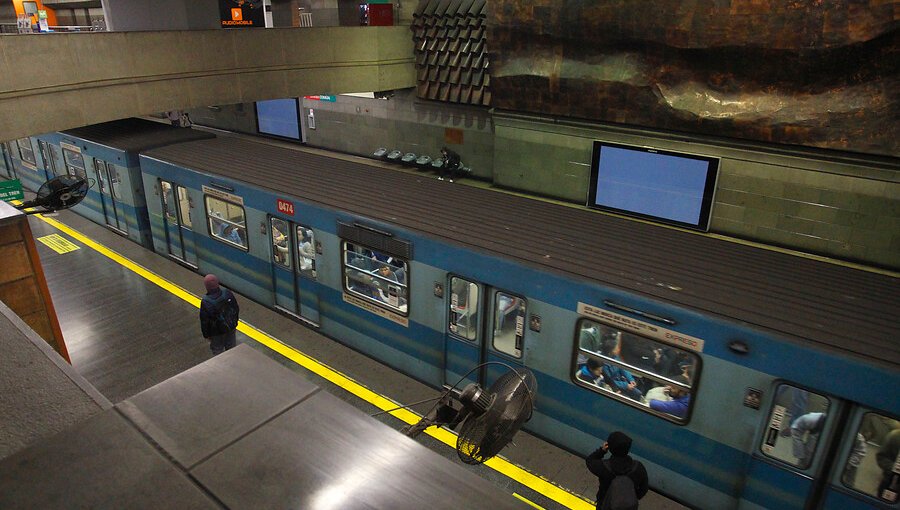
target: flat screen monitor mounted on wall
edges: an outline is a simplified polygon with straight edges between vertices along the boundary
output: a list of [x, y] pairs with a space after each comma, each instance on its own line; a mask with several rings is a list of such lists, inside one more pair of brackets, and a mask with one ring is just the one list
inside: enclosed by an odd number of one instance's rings
[[590, 188], [587, 206], [594, 208], [634, 216], [701, 231], [708, 230], [718, 170], [717, 158], [595, 141], [593, 147]]
[[257, 127], [259, 134], [269, 135], [296, 140], [300, 140], [300, 128], [298, 118], [299, 103], [297, 98], [289, 98], [285, 99], [256, 101]]

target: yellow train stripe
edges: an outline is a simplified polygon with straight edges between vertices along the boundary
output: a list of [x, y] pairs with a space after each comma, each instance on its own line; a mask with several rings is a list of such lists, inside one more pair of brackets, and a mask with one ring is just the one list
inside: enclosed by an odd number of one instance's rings
[[[238, 330], [264, 346], [382, 410], [397, 408], [400, 404], [369, 389], [360, 383], [245, 322], [240, 320]], [[498, 456], [488, 460], [485, 464], [496, 471], [572, 510], [590, 510], [596, 507], [593, 503], [558, 486], [543, 477], [531, 473], [522, 468]], [[52, 218], [36, 215], [40, 219], [111, 260], [198, 308], [200, 304], [200, 298], [180, 287], [112, 250], [96, 242], [74, 229]], [[451, 447], [455, 448], [457, 435], [445, 429], [432, 427], [424, 432]], [[409, 424], [416, 423], [421, 416], [405, 409], [400, 409], [388, 413]]]

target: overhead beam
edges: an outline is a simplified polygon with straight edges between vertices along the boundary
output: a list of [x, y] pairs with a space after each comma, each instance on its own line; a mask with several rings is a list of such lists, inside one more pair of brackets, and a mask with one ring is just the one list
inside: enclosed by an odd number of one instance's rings
[[0, 36], [0, 141], [162, 111], [308, 95], [389, 90], [415, 86], [413, 43], [408, 27], [325, 27], [280, 29], [70, 33]]

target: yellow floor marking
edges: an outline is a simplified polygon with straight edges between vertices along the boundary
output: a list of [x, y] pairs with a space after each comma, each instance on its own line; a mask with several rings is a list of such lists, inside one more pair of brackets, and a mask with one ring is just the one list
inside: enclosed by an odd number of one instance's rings
[[[378, 408], [384, 410], [396, 408], [400, 404], [369, 389], [362, 384], [334, 369], [314, 359], [247, 323], [240, 321], [238, 330], [254, 340]], [[561, 505], [574, 510], [591, 510], [595, 508], [594, 504], [554, 484], [550, 481], [532, 473], [498, 456], [487, 461], [485, 465], [545, 496]], [[66, 225], [54, 219], [36, 215], [40, 219], [101, 254], [187, 302], [199, 309], [200, 298]], [[457, 435], [445, 429], [431, 427], [425, 433], [446, 444], [455, 448]], [[421, 416], [405, 409], [400, 409], [388, 413], [409, 424], [416, 423]]]
[[60, 254], [66, 253], [80, 249], [81, 248], [58, 234], [52, 234], [38, 238], [37, 240]]
[[524, 497], [514, 492], [512, 495], [518, 499], [522, 501], [531, 506], [540, 510], [545, 510], [544, 508], [538, 505]]

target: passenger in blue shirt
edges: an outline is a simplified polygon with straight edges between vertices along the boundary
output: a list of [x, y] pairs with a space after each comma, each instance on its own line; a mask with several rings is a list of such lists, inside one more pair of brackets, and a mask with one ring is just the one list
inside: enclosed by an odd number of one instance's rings
[[602, 384], [602, 364], [594, 358], [588, 358], [586, 363], [580, 367], [576, 373], [576, 377], [580, 380], [589, 383], [594, 384], [598, 386]]
[[[623, 368], [616, 365], [609, 364], [605, 364], [602, 370], [604, 381], [616, 392], [624, 395], [634, 400], [640, 401], [643, 395], [640, 389], [637, 388], [637, 383], [631, 373]], [[621, 333], [617, 333], [614, 338], [609, 338], [604, 341], [604, 354], [608, 357], [615, 360], [621, 360]]]
[[[649, 402], [649, 407], [654, 410], [666, 413], [679, 418], [686, 418], [690, 404], [691, 395], [689, 390], [678, 386], [666, 386], [666, 393], [673, 399], [668, 401], [664, 400], [652, 399]], [[690, 386], [690, 382], [687, 377], [682, 375], [675, 378], [676, 381]]]
[[238, 227], [230, 226], [227, 230], [226, 228], [227, 233], [226, 238], [230, 241], [239, 245], [243, 245], [243, 240], [241, 237]]

